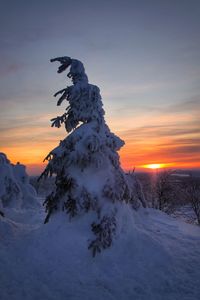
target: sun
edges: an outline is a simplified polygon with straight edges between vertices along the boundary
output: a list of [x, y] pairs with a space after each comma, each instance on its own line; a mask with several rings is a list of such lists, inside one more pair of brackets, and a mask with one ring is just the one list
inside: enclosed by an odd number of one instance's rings
[[155, 164], [150, 164], [144, 165], [145, 168], [154, 169], [159, 169], [164, 167], [166, 165], [164, 164], [158, 163], [160, 164], [157, 163]]

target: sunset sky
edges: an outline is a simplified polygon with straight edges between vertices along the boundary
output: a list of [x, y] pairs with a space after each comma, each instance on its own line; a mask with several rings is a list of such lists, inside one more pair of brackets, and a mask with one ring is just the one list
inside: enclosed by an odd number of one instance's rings
[[5, 153], [14, 164], [18, 161], [28, 166], [29, 174], [37, 174], [44, 168], [43, 159], [66, 135], [65, 129], [50, 128], [50, 119], [63, 113], [65, 106], [57, 107], [53, 94], [71, 83], [66, 78], [67, 73], [57, 74], [57, 65], [49, 63], [49, 59], [58, 56], [70, 56], [83, 62], [90, 82], [99, 86], [103, 100], [107, 123], [113, 132], [120, 136], [126, 143], [120, 153], [122, 165], [125, 169], [131, 169], [135, 166], [139, 171], [146, 164], [160, 163], [173, 168], [200, 168], [200, 1], [169, 0], [123, 1], [78, 1], [41, 1], [8, 1], [0, 0], [0, 55], [1, 59], [0, 72], [0, 151]]

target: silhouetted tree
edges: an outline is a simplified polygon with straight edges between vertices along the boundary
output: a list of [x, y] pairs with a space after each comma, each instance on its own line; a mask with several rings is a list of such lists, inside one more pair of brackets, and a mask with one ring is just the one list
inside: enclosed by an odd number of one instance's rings
[[174, 171], [167, 169], [160, 171], [157, 172], [155, 177], [154, 178], [153, 187], [154, 207], [159, 209], [160, 210], [167, 212], [167, 213], [172, 212], [175, 206], [176, 192], [176, 188], [174, 183], [175, 183], [172, 177]]
[[198, 224], [200, 224], [200, 178], [190, 175], [190, 176], [185, 185], [185, 188], [184, 188], [186, 195], [187, 200], [190, 202], [193, 209], [197, 218]]

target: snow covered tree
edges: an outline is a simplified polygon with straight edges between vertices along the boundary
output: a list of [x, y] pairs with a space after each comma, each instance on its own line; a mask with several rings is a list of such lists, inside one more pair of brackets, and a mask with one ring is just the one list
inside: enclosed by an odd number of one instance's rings
[[67, 57], [57, 57], [50, 62], [58, 61], [61, 65], [58, 69], [58, 74], [64, 71], [69, 67], [71, 67], [67, 76], [72, 79], [73, 85], [67, 87], [57, 92], [54, 96], [60, 95], [57, 105], [59, 106], [65, 100], [69, 103], [64, 114], [51, 120], [52, 126], [59, 127], [63, 124], [68, 134], [66, 138], [60, 142], [59, 146], [52, 150], [45, 159], [48, 161], [47, 167], [39, 178], [55, 175], [55, 180], [56, 188], [46, 197], [45, 205], [47, 213], [45, 223], [49, 221], [50, 216], [57, 211], [66, 211], [70, 218], [92, 211], [95, 212], [96, 217], [94, 221], [91, 225], [91, 229], [94, 235], [94, 239], [89, 242], [88, 248], [92, 250], [93, 255], [110, 246], [116, 233], [117, 225], [116, 212], [120, 210], [119, 205], [123, 205], [130, 203], [134, 208], [135, 204], [135, 199], [131, 185], [126, 175], [120, 166], [118, 151], [125, 143], [120, 138], [113, 134], [105, 123], [103, 105], [101, 100], [100, 91], [98, 87], [89, 83], [83, 64], [78, 60]]
[[19, 208], [17, 209], [26, 208], [35, 208], [40, 206], [36, 196], [36, 192], [34, 188], [29, 184], [29, 178], [25, 170], [25, 166], [19, 163], [15, 164], [11, 164], [9, 160], [4, 153], [0, 153], [0, 209], [2, 210], [7, 207], [10, 208]]
[[13, 166], [8, 159], [4, 153], [0, 153], [0, 203], [1, 207], [14, 207], [18, 208], [21, 206], [21, 202], [22, 194], [19, 185], [16, 180], [13, 170]]

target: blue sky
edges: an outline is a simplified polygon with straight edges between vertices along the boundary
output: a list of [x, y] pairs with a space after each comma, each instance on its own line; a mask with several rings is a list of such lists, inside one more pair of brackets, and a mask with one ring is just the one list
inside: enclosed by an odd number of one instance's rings
[[66, 76], [56, 74], [57, 66], [49, 62], [50, 58], [64, 55], [83, 60], [90, 82], [100, 87], [106, 113], [106, 119], [109, 126], [127, 142], [121, 153], [123, 165], [127, 168], [132, 165], [139, 166], [143, 163], [155, 163], [157, 157], [170, 163], [178, 163], [184, 166], [191, 161], [192, 166], [197, 165], [200, 152], [200, 124], [199, 120], [200, 104], [200, 1], [194, 1], [48, 1], [22, 1], [0, 1], [0, 54], [1, 58], [0, 77], [0, 109], [1, 149], [14, 161], [21, 161], [27, 164], [39, 164], [47, 152], [57, 145], [58, 141], [65, 136], [64, 130], [50, 129], [49, 119], [61, 113], [64, 108], [57, 108], [52, 94], [67, 85]]

